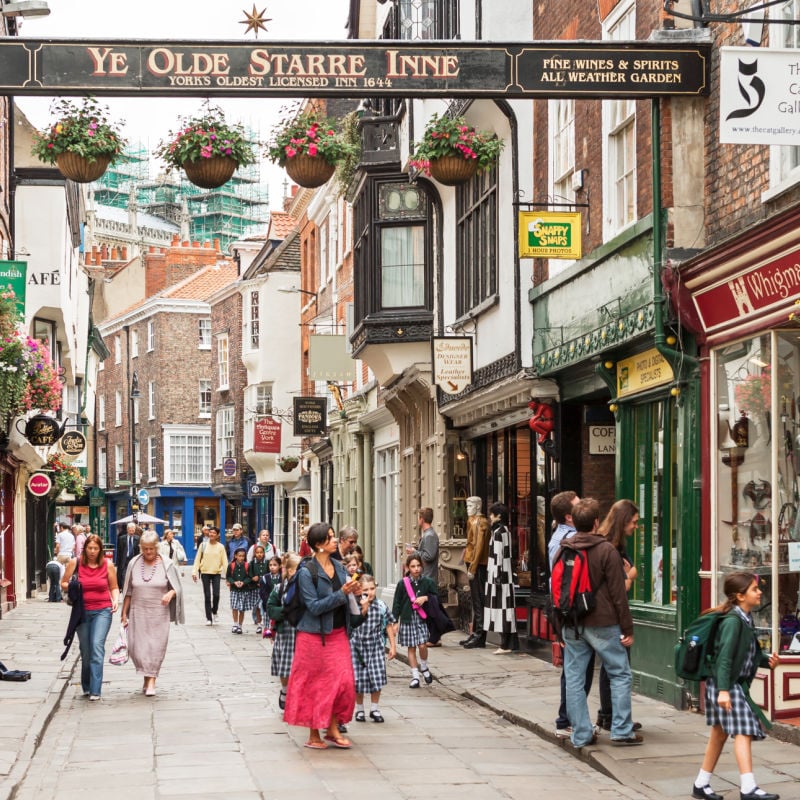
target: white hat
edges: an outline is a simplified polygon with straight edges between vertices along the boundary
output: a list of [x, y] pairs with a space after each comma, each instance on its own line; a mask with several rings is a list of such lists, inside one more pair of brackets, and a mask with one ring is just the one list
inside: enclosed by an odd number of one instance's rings
[[241, 529], [243, 528], [242, 524], [238, 523], [234, 523], [236, 524], [233, 524], [232, 529]]

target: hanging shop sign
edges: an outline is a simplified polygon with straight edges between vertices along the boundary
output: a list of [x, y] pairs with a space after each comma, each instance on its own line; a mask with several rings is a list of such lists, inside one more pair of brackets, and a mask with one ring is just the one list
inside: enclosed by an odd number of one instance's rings
[[349, 345], [346, 335], [337, 335], [311, 334], [309, 340], [308, 376], [313, 380], [330, 382], [335, 381], [351, 382], [355, 380], [355, 363], [349, 351]]
[[655, 347], [637, 355], [617, 362], [617, 397], [623, 397], [639, 393], [661, 385], [671, 383], [674, 379], [673, 371], [664, 357]]
[[582, 256], [581, 223], [581, 214], [577, 212], [556, 212], [537, 211], [535, 212], [519, 212], [519, 258], [534, 258], [577, 259]]
[[87, 444], [85, 435], [81, 431], [73, 430], [64, 433], [59, 441], [59, 447], [67, 460], [73, 461], [83, 454], [86, 448]]
[[237, 464], [236, 463], [236, 458], [229, 457], [224, 459], [222, 464], [223, 474], [226, 477], [233, 477], [236, 473]]
[[603, 98], [708, 95], [710, 69], [710, 43], [634, 42], [451, 42], [429, 46], [415, 42], [348, 41], [343, 43], [293, 42], [247, 44], [224, 41], [191, 42], [116, 40], [38, 40], [15, 37], [0, 41], [0, 92], [17, 95], [146, 95], [155, 96], [218, 95], [350, 97], [372, 94], [414, 97], [551, 97], [560, 95]]
[[323, 397], [293, 397], [293, 435], [298, 436], [324, 436], [327, 432], [327, 399]]
[[0, 287], [4, 288], [10, 286], [14, 293], [15, 297], [18, 317], [20, 321], [24, 321], [25, 317], [26, 280], [27, 262], [21, 261], [16, 261], [0, 260]]
[[719, 140], [724, 143], [770, 145], [796, 145], [800, 139], [800, 96], [798, 92], [798, 62], [796, 49], [737, 47], [721, 47], [720, 51], [719, 126]]
[[281, 450], [281, 431], [282, 427], [281, 422], [272, 418], [258, 419], [254, 424], [254, 452], [261, 453], [271, 453], [278, 454]]
[[[62, 426], [59, 425], [57, 420], [44, 414], [37, 414], [25, 422], [21, 419], [18, 419], [16, 424], [19, 432], [23, 434], [28, 441], [32, 446], [41, 447], [51, 446], [57, 442], [63, 433], [66, 423]], [[19, 427], [21, 423], [24, 423], [24, 429]]]
[[31, 494], [37, 497], [42, 497], [48, 495], [52, 488], [53, 484], [51, 478], [45, 473], [34, 473], [28, 478], [27, 487]]
[[432, 337], [432, 360], [434, 376], [433, 381], [444, 393], [453, 395], [459, 393], [472, 383], [473, 376], [472, 337]]

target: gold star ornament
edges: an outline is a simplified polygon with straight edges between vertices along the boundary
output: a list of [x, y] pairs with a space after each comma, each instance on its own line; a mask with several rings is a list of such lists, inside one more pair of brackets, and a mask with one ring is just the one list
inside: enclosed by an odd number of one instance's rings
[[245, 36], [252, 30], [257, 38], [259, 29], [267, 31], [266, 23], [272, 21], [270, 18], [265, 18], [266, 8], [259, 12], [254, 3], [251, 14], [244, 10], [245, 18], [239, 23], [246, 25]]

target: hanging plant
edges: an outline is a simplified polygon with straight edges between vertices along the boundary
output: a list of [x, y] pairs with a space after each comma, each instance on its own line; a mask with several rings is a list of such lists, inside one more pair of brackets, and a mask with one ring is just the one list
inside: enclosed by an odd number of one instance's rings
[[85, 484], [84, 479], [78, 468], [65, 461], [61, 455], [54, 453], [47, 458], [47, 468], [53, 471], [53, 483], [59, 494], [62, 491], [72, 494], [78, 497], [83, 495], [85, 490]]
[[298, 466], [299, 462], [299, 458], [291, 455], [278, 458], [277, 463], [280, 469], [285, 472], [290, 472]]
[[358, 125], [358, 115], [355, 111], [343, 116], [341, 123], [341, 135], [345, 142], [349, 145], [349, 149], [342, 156], [339, 160], [336, 167], [336, 178], [340, 191], [345, 194], [352, 183], [361, 158], [361, 137]]
[[120, 155], [127, 141], [122, 137], [118, 126], [109, 121], [109, 109], [101, 105], [92, 97], [85, 97], [81, 104], [65, 99], [57, 100], [50, 109], [57, 119], [46, 132], [34, 134], [34, 143], [31, 153], [44, 163], [56, 165], [65, 177], [83, 183], [97, 180]]
[[206, 104], [203, 112], [195, 116], [183, 118], [181, 128], [168, 134], [168, 139], [159, 143], [155, 152], [170, 168], [183, 169], [191, 182], [202, 188], [216, 188], [228, 182], [237, 168], [254, 163], [256, 159], [255, 147], [257, 143], [250, 138], [241, 124], [231, 124], [226, 121], [221, 108]]
[[324, 184], [332, 177], [338, 163], [347, 158], [357, 156], [359, 145], [346, 139], [338, 129], [339, 124], [335, 120], [320, 116], [314, 112], [306, 112], [285, 120], [274, 130], [267, 148], [268, 158], [285, 169], [293, 181], [307, 188], [315, 188]]
[[411, 157], [409, 163], [424, 173], [447, 185], [454, 185], [465, 182], [478, 173], [494, 167], [505, 143], [490, 131], [478, 131], [461, 117], [451, 117], [434, 114], [429, 120], [422, 138]]

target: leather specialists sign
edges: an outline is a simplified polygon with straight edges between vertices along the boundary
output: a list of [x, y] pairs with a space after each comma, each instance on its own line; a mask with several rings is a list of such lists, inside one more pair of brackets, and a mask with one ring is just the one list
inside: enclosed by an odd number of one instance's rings
[[408, 96], [531, 97], [574, 96], [604, 98], [709, 94], [710, 44], [655, 42], [450, 42], [429, 47], [415, 42], [348, 41], [344, 43], [296, 42], [257, 43], [108, 40], [34, 40], [15, 37], [0, 41], [0, 92], [17, 95], [150, 95], [154, 96], [219, 95], [358, 97], [367, 94]]

